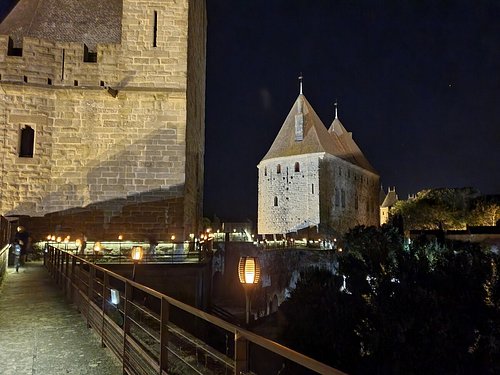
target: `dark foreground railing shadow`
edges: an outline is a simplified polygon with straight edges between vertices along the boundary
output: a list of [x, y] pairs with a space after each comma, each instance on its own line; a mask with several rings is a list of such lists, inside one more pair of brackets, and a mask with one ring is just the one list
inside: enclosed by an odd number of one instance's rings
[[103, 268], [92, 262], [70, 253], [49, 246], [44, 258], [45, 265], [68, 299], [73, 302], [91, 327], [100, 335], [102, 345], [107, 347], [122, 361], [124, 374], [250, 374], [254, 373], [307, 374], [311, 373], [330, 374], [343, 374], [337, 370], [272, 341], [174, 299]]

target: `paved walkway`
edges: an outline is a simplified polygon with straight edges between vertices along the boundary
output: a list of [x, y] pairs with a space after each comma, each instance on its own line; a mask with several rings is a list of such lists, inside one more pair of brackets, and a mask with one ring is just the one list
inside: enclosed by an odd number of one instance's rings
[[101, 347], [100, 340], [92, 330], [87, 328], [82, 316], [65, 300], [41, 262], [29, 262], [16, 273], [14, 268], [9, 268], [5, 279], [0, 287], [0, 375], [49, 375], [70, 374], [107, 375], [122, 374], [121, 365], [109, 350]]

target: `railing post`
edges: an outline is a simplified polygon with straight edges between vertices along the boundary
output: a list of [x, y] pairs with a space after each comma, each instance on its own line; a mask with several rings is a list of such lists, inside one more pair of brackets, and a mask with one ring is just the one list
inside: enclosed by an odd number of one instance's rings
[[60, 286], [62, 282], [63, 268], [63, 254], [61, 250], [58, 250], [59, 257], [58, 264], [58, 283]]
[[235, 375], [239, 375], [243, 372], [246, 372], [248, 369], [248, 343], [247, 339], [243, 337], [239, 331], [235, 331], [235, 336]]
[[168, 333], [169, 311], [169, 303], [165, 297], [162, 297], [161, 302], [160, 332], [160, 353], [159, 374], [162, 375], [163, 373], [168, 374]]
[[60, 284], [61, 272], [61, 267], [60, 269], [61, 261], [61, 254], [59, 249], [57, 249], [56, 268], [57, 269], [56, 280], [57, 284]]
[[51, 275], [53, 278], [53, 251], [52, 247], [49, 247], [48, 252], [48, 268]]
[[109, 283], [109, 277], [107, 273], [108, 272], [104, 272], [103, 278], [102, 299], [102, 308], [101, 306], [102, 312], [102, 316], [101, 337], [101, 346], [104, 347], [106, 346], [104, 340], [104, 335], [105, 317], [105, 313], [107, 297], [107, 290]]
[[89, 274], [88, 284], [88, 288], [87, 295], [88, 299], [87, 310], [87, 325], [90, 329], [91, 326], [90, 321], [90, 317], [91, 303], [93, 299], [93, 295], [94, 289], [93, 284], [95, 276], [95, 269], [93, 265], [89, 264], [89, 271], [88, 276]]
[[74, 256], [71, 257], [72, 261], [71, 266], [70, 285], [70, 298], [73, 303], [75, 302], [75, 296], [74, 298], [75, 288], [75, 279], [76, 261], [76, 257]]
[[63, 265], [62, 269], [63, 269], [62, 275], [63, 285], [63, 292], [66, 296], [67, 286], [67, 282], [68, 264], [68, 254], [67, 252], [63, 252]]
[[130, 307], [130, 303], [129, 301], [133, 293], [133, 289], [129, 282], [125, 280], [125, 297], [124, 306], [123, 329], [123, 352], [122, 356], [123, 372], [124, 375], [126, 374], [126, 366], [127, 362], [126, 357], [127, 337], [130, 332], [130, 322], [128, 318], [129, 311]]

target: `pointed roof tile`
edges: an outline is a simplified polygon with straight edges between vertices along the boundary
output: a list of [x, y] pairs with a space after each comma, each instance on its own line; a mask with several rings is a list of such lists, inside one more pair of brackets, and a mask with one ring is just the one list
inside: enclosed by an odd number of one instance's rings
[[53, 41], [85, 43], [93, 51], [97, 43], [121, 43], [122, 0], [20, 0], [0, 25], [0, 34], [11, 36], [15, 46], [21, 46], [23, 37], [34, 37]]
[[[271, 147], [262, 160], [280, 157], [305, 154], [322, 152], [326, 152], [335, 155], [343, 152], [341, 143], [331, 137], [326, 128], [307, 100], [304, 95], [300, 94], [294, 104], [280, 130]], [[300, 113], [300, 107], [304, 115], [303, 128], [303, 140], [299, 141], [295, 141], [295, 116]]]
[[352, 132], [348, 132], [345, 128], [340, 120], [336, 116], [330, 127], [327, 131], [331, 134], [333, 138], [338, 138], [343, 147], [346, 151], [346, 154], [341, 157], [362, 168], [370, 171], [374, 173], [377, 173], [375, 169], [373, 168], [364, 155], [361, 150], [355, 142], [352, 137]]
[[393, 189], [389, 188], [388, 192], [381, 206], [382, 207], [392, 207], [398, 200], [398, 195], [396, 194], [395, 187]]
[[[300, 93], [269, 150], [262, 160], [304, 154], [325, 152], [343, 159], [353, 164], [377, 174], [375, 170], [366, 159], [361, 151], [352, 138], [352, 133], [348, 132], [337, 117], [336, 117], [328, 131], [303, 94]], [[303, 140], [296, 141], [296, 123], [295, 116], [302, 112], [304, 116], [303, 129]]]

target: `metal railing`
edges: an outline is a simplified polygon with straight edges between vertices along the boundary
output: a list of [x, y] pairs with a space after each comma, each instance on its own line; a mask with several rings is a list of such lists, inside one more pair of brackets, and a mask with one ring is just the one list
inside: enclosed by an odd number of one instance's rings
[[[299, 373], [343, 374], [337, 370], [281, 345], [174, 299], [145, 286], [121, 276], [73, 254], [49, 246], [44, 259], [45, 265], [66, 296], [75, 304], [86, 320], [88, 326], [93, 328], [100, 335], [102, 344], [110, 349], [122, 361], [124, 374], [249, 374], [258, 369], [264, 362], [277, 365], [278, 370], [288, 366], [301, 369]], [[263, 373], [277, 373], [276, 369], [269, 372], [260, 370]]]
[[9, 252], [10, 246], [9, 242], [10, 234], [10, 222], [2, 216], [0, 216], [0, 284], [6, 274], [7, 269], [9, 257]]
[[1, 283], [6, 273], [8, 264], [8, 259], [10, 246], [11, 245], [7, 244], [0, 249], [0, 283]]

